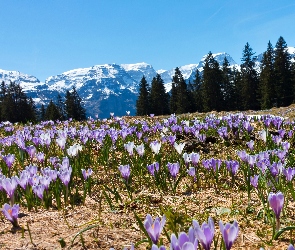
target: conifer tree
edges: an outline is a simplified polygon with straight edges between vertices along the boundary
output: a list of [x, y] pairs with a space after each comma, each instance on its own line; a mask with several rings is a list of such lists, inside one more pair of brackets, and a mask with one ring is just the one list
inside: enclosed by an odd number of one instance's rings
[[0, 96], [0, 100], [1, 120], [13, 122], [22, 122], [24, 123], [28, 121], [35, 121], [36, 116], [35, 111], [34, 103], [32, 99], [28, 99], [26, 95], [23, 91], [20, 85], [14, 82], [10, 82], [7, 86], [3, 81], [1, 84]]
[[214, 110], [219, 111], [222, 109], [223, 105], [223, 99], [221, 90], [222, 80], [222, 73], [219, 67], [219, 63], [214, 59], [212, 54], [213, 53], [209, 52], [205, 60], [205, 63], [203, 69], [203, 81], [201, 86], [202, 90], [202, 98], [204, 111], [206, 112]]
[[222, 66], [222, 82], [223, 80], [222, 86], [223, 96], [224, 106], [224, 110], [232, 110], [236, 109], [236, 105], [235, 101], [236, 95], [236, 89], [234, 81], [232, 69], [231, 70], [230, 65], [228, 60], [225, 56]]
[[195, 105], [195, 110], [199, 112], [202, 112], [203, 110], [201, 87], [202, 82], [202, 78], [198, 69], [196, 69], [196, 72], [195, 77], [193, 81], [192, 88], [193, 94]]
[[259, 109], [259, 105], [257, 96], [258, 94], [258, 78], [257, 73], [255, 69], [255, 57], [252, 56], [256, 53], [254, 53], [248, 42], [247, 42], [244, 48], [243, 53], [241, 68], [241, 79], [242, 87], [241, 85], [242, 109], [245, 110], [250, 109], [254, 110]]
[[65, 108], [66, 112], [67, 119], [71, 118], [77, 120], [77, 121], [81, 121], [86, 119], [86, 111], [82, 104], [82, 100], [78, 94], [75, 88], [76, 87], [73, 87], [71, 92], [69, 91], [66, 92]]
[[150, 108], [151, 108], [150, 112], [156, 115], [160, 115], [169, 114], [169, 95], [166, 93], [163, 80], [159, 74], [157, 74], [153, 79], [151, 84], [150, 97], [149, 96], [150, 104]]
[[148, 84], [146, 80], [145, 76], [143, 76], [140, 82], [139, 89], [139, 94], [138, 98], [136, 102], [136, 114], [139, 116], [149, 115], [151, 112], [150, 113], [149, 96], [149, 89]]
[[45, 114], [45, 120], [53, 120], [51, 121], [59, 120], [61, 115], [59, 112], [58, 108], [57, 107], [52, 100], [51, 100], [46, 109]]
[[175, 73], [172, 80], [172, 86], [171, 97], [170, 102], [174, 102], [170, 104], [170, 110], [172, 106], [173, 110], [170, 111], [173, 113], [181, 114], [189, 111], [189, 99], [187, 85], [179, 68], [177, 66], [175, 69]]
[[274, 77], [275, 85], [275, 91], [277, 95], [277, 105], [280, 106], [287, 106], [291, 104], [294, 99], [293, 89], [291, 75], [291, 67], [290, 54], [289, 54], [287, 49], [287, 45], [283, 37], [280, 37], [277, 42], [275, 47], [274, 54], [274, 69], [275, 79]]
[[276, 99], [275, 95], [274, 82], [274, 52], [273, 47], [270, 41], [269, 41], [267, 46], [267, 50], [263, 53], [263, 57], [261, 63], [260, 75], [259, 80], [260, 81], [259, 88], [261, 98], [260, 99], [260, 104], [262, 109], [268, 109], [272, 107], [275, 103]]
[[60, 94], [59, 95], [58, 93], [57, 98], [56, 106], [59, 112], [60, 116], [58, 119], [61, 121], [65, 120], [66, 116], [65, 108], [65, 104]]
[[177, 110], [177, 90], [174, 82], [172, 80], [171, 87], [171, 94], [169, 100], [170, 100], [169, 102], [170, 112], [173, 114], [175, 114]]

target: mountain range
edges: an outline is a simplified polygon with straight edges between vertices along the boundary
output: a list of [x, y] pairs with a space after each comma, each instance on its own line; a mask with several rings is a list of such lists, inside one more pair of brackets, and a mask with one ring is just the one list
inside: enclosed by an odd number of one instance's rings
[[[132, 64], [111, 64], [97, 65], [87, 68], [80, 68], [71, 70], [55, 76], [48, 77], [45, 82], [40, 82], [35, 76], [31, 76], [17, 71], [0, 70], [0, 81], [15, 81], [20, 84], [25, 93], [35, 101], [37, 107], [44, 103], [45, 107], [51, 100], [55, 101], [58, 93], [63, 97], [66, 91], [72, 89], [73, 85], [82, 99], [86, 110], [87, 116], [93, 117], [97, 114], [101, 118], [105, 118], [109, 117], [112, 111], [117, 116], [121, 116], [126, 115], [126, 111], [130, 111], [130, 115], [135, 115], [136, 111], [136, 101], [138, 94], [139, 84], [144, 74], [149, 85], [157, 73], [161, 75], [167, 92], [171, 90], [171, 84], [175, 69], [165, 70], [155, 70], [152, 65], [143, 62]], [[202, 73], [206, 55], [196, 64], [190, 64], [179, 67], [185, 80], [192, 82], [195, 76], [196, 68]], [[241, 68], [228, 53], [217, 53], [212, 56], [222, 65], [225, 56], [232, 67]], [[287, 47], [293, 61], [295, 61], [295, 47]], [[257, 58], [256, 66], [259, 67], [262, 57], [261, 53]]]

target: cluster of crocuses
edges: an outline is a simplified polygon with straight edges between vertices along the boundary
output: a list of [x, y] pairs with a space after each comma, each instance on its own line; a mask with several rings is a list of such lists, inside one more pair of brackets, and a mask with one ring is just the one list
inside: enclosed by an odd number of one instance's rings
[[[90, 119], [86, 122], [77, 124], [71, 121], [59, 122], [48, 121], [35, 125], [30, 124], [18, 129], [12, 123], [1, 123], [0, 128], [3, 135], [0, 139], [0, 144], [2, 171], [0, 175], [0, 188], [10, 199], [12, 206], [15, 192], [19, 185], [23, 196], [28, 188], [35, 196], [45, 200], [44, 195], [57, 180], [67, 187], [73, 178], [87, 179], [92, 173], [88, 166], [104, 166], [107, 174], [111, 166], [118, 166], [122, 176], [128, 185], [134, 184], [129, 181], [131, 172], [136, 168], [140, 168], [135, 178], [142, 178], [138, 174], [155, 176], [158, 171], [167, 171], [168, 175], [173, 181], [180, 177], [185, 178], [189, 175], [195, 178], [201, 171], [210, 180], [212, 175], [218, 182], [218, 176], [224, 174], [236, 175], [240, 173], [245, 173], [245, 182], [257, 188], [262, 185], [260, 180], [264, 177], [270, 180], [267, 191], [274, 190], [279, 190], [282, 185], [291, 182], [295, 174], [295, 170], [291, 167], [294, 162], [291, 152], [290, 141], [293, 137], [294, 123], [277, 116], [247, 116], [240, 113], [219, 117], [212, 115], [208, 116], [203, 119], [180, 120], [177, 116], [173, 115], [166, 119], [160, 120], [152, 118], [129, 120], [113, 116], [109, 119], [99, 120]], [[219, 143], [223, 143], [230, 138], [243, 139], [246, 149], [228, 157], [228, 159], [207, 158], [195, 152], [187, 152], [186, 144], [179, 139], [188, 136], [203, 145], [213, 135]], [[261, 131], [255, 131], [254, 122], [259, 123]], [[2, 204], [8, 201], [8, 197], [0, 196]], [[122, 157], [117, 157], [117, 151], [124, 152]], [[111, 158], [117, 164], [108, 164]], [[97, 152], [92, 153], [93, 147]], [[119, 171], [113, 167], [112, 171]], [[287, 186], [292, 189], [292, 184]], [[219, 171], [224, 169], [228, 171]]]
[[[199, 244], [206, 250], [210, 250], [215, 234], [215, 227], [213, 219], [209, 217], [208, 223], [204, 222], [200, 227], [199, 223], [195, 220], [193, 220], [192, 225], [189, 229], [188, 233], [184, 232], [180, 232], [177, 237], [174, 233], [171, 234], [170, 241], [170, 250], [182, 250], [186, 249], [193, 250], [198, 249]], [[157, 217], [153, 220], [152, 216], [148, 214], [144, 222], [144, 227], [149, 236], [152, 243], [152, 249], [165, 249], [165, 246], [158, 246], [160, 236], [165, 224], [166, 220], [165, 214], [161, 219]], [[219, 221], [219, 228], [222, 235], [223, 241], [226, 249], [229, 250], [232, 246], [238, 235], [239, 229], [237, 221], [235, 221], [231, 224], [232, 223], [227, 223], [224, 225], [222, 221]]]

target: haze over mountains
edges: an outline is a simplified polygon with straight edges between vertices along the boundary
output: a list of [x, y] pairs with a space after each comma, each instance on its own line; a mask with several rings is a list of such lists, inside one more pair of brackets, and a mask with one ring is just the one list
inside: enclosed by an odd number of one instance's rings
[[[46, 79], [44, 83], [39, 81], [35, 76], [31, 76], [17, 71], [0, 70], [0, 81], [15, 81], [19, 83], [27, 95], [33, 98], [37, 107], [42, 104], [47, 105], [51, 99], [55, 101], [59, 92], [63, 97], [66, 91], [71, 89], [74, 86], [82, 99], [88, 116], [94, 117], [97, 113], [101, 119], [109, 117], [110, 112], [114, 112], [116, 116], [126, 115], [126, 111], [130, 111], [130, 115], [135, 115], [136, 111], [136, 101], [138, 94], [138, 87], [143, 75], [145, 76], [148, 83], [151, 83], [152, 79], [158, 72], [161, 76], [165, 85], [166, 91], [170, 91], [171, 87], [172, 78], [174, 74], [174, 69], [166, 70], [156, 70], [149, 64], [143, 62], [134, 64], [111, 64], [97, 65], [87, 68], [80, 68], [71, 70], [55, 76], [51, 76]], [[185, 80], [192, 82], [195, 76], [196, 69], [202, 72], [205, 59], [207, 54], [196, 64], [190, 64], [179, 67]], [[232, 67], [240, 67], [228, 53], [217, 53], [212, 56], [217, 60], [221, 66], [225, 57], [226, 57]], [[295, 61], [295, 47], [288, 47], [288, 50], [291, 55], [293, 61]], [[259, 67], [262, 58], [262, 54], [257, 56], [257, 67]]]

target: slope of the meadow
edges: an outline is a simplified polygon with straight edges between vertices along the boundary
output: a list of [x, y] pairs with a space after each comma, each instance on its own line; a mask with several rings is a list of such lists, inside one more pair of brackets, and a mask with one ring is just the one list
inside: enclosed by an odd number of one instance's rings
[[[90, 120], [84, 123], [62, 122], [20, 126], [16, 124], [2, 123], [0, 129], [1, 170], [0, 175], [0, 205], [12, 202], [4, 187], [4, 179], [13, 176], [20, 176], [20, 171], [33, 165], [37, 167], [33, 177], [38, 179], [45, 175], [44, 168], [58, 171], [56, 180], [51, 179], [49, 188], [41, 199], [33, 190], [38, 183], [31, 184], [28, 180], [28, 187], [25, 192], [18, 184], [14, 194], [13, 202], [20, 205], [18, 220], [19, 227], [13, 227], [1, 212], [0, 217], [0, 249], [117, 249], [130, 248], [131, 243], [137, 244], [134, 249], [151, 249], [149, 242], [138, 220], [144, 222], [147, 214], [151, 214], [152, 218], [166, 216], [166, 223], [160, 237], [163, 245], [170, 249], [169, 238], [172, 233], [187, 232], [192, 225], [192, 219], [198, 221], [200, 225], [210, 217], [214, 220], [215, 237], [210, 249], [219, 249], [222, 238], [218, 224], [221, 219], [223, 223], [237, 221], [239, 228], [238, 235], [231, 249], [286, 249], [295, 238], [291, 230], [286, 230], [277, 239], [273, 239], [276, 231], [273, 226], [275, 217], [268, 201], [269, 192], [282, 192], [284, 196], [284, 203], [280, 218], [280, 229], [295, 226], [294, 201], [294, 149], [295, 105], [283, 108], [275, 108], [265, 111], [195, 113], [172, 117], [132, 117], [114, 118], [102, 121]], [[62, 177], [62, 161], [66, 156], [69, 160], [71, 175], [67, 191], [64, 187]], [[130, 165], [130, 176], [124, 177], [117, 167]], [[89, 178], [84, 181], [80, 170], [91, 168], [93, 172]], [[5, 160], [8, 154], [15, 155], [13, 165], [7, 169]], [[74, 145], [81, 145], [76, 154], [68, 150]], [[172, 171], [168, 166], [179, 162], [179, 169]], [[159, 169], [153, 168], [146, 168], [156, 162], [160, 164]], [[249, 179], [259, 175], [257, 186]], [[43, 161], [38, 160], [37, 153], [45, 154]], [[151, 144], [160, 143], [159, 153]], [[197, 154], [199, 159], [193, 162], [192, 153]], [[291, 179], [284, 173], [290, 168]], [[233, 165], [229, 162], [235, 162], [237, 169], [233, 171]], [[64, 145], [58, 143], [58, 139], [64, 139]], [[62, 199], [59, 207], [57, 195]], [[49, 133], [50, 142], [46, 142], [46, 137]], [[30, 147], [35, 149], [34, 153], [30, 153]], [[144, 149], [143, 153], [139, 148], [140, 144]], [[246, 153], [244, 159], [240, 152]], [[253, 149], [249, 144], [250, 140], [253, 144]], [[266, 133], [265, 141], [262, 133]], [[18, 141], [23, 138], [23, 144]]]

